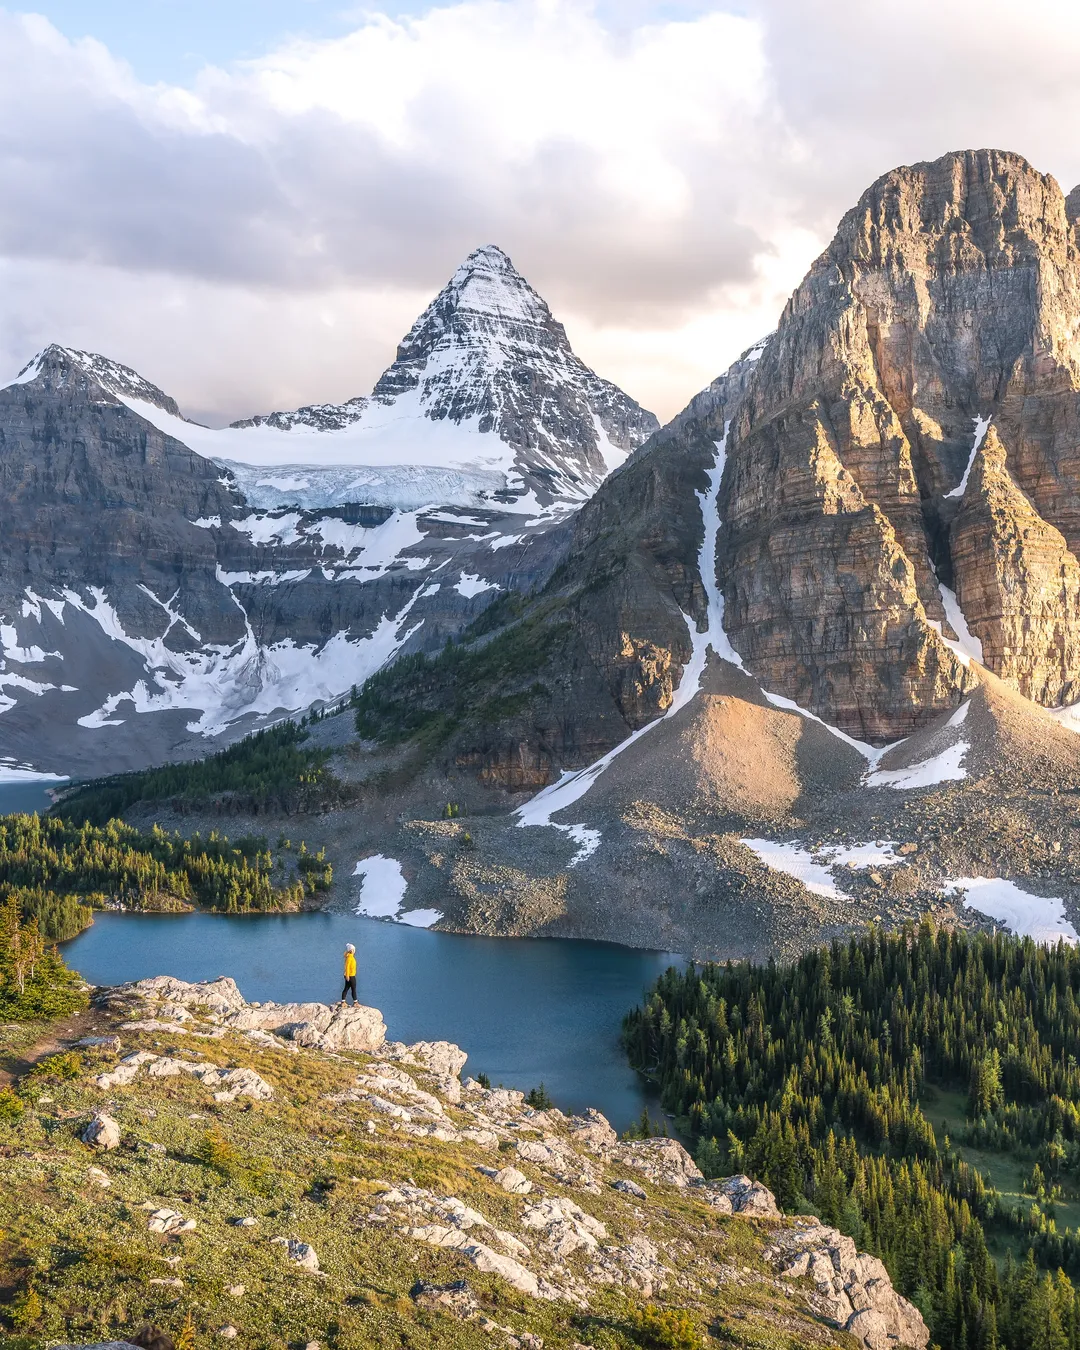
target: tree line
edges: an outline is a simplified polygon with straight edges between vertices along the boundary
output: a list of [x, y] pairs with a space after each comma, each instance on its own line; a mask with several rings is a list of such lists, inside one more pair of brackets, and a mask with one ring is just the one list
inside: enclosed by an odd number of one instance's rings
[[279, 861], [276, 878], [274, 860], [265, 840], [247, 837], [232, 841], [215, 831], [205, 838], [197, 834], [188, 839], [155, 826], [144, 832], [115, 819], [102, 826], [75, 823], [56, 816], [15, 815], [0, 817], [0, 899], [13, 899], [24, 919], [34, 921], [43, 938], [63, 942], [89, 924], [93, 908], [122, 906], [128, 909], [166, 911], [196, 906], [226, 914], [299, 909], [306, 896], [328, 888], [333, 871], [322, 852], [312, 855], [302, 843], [289, 870]]
[[52, 814], [101, 826], [139, 803], [169, 801], [178, 811], [210, 807], [225, 813], [253, 813], [272, 810], [291, 812], [344, 803], [355, 794], [326, 767], [331, 750], [308, 745], [307, 718], [300, 723], [287, 722], [260, 731], [204, 759], [97, 779], [65, 795]]
[[[711, 965], [668, 971], [623, 1025], [630, 1061], [661, 1086], [662, 1103], [697, 1140], [697, 1161], [708, 1176], [744, 1170], [766, 1182], [786, 1211], [815, 1213], [882, 1258], [899, 1290], [918, 1304], [943, 1350], [1072, 1350], [1080, 1345], [1080, 1303], [1070, 1277], [1080, 1277], [1080, 1240], [1056, 1225], [1053, 1203], [1080, 1194], [1080, 953], [1063, 943], [1051, 948], [1008, 936], [951, 932], [925, 924], [888, 936], [875, 931], [810, 952], [793, 963]], [[966, 1118], [960, 1142], [998, 1149], [1040, 1169], [1045, 1190], [1026, 1207], [1009, 1207], [985, 1178], [962, 1160], [947, 1137], [938, 1138], [921, 1102], [934, 1086], [966, 1094]], [[1000, 1271], [987, 1250], [986, 1231], [995, 1231], [1029, 1257]]]

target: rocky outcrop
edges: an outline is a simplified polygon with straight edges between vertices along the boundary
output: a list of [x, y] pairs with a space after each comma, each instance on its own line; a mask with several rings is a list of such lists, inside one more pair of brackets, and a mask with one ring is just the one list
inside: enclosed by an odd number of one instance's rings
[[[156, 977], [119, 987], [110, 995], [114, 1003], [128, 1004], [160, 1024], [174, 1023], [186, 1035], [184, 1023], [195, 1009], [208, 1016], [216, 1026], [244, 1032], [256, 1037], [267, 1032], [301, 1046], [326, 1050], [378, 1051], [385, 1041], [386, 1026], [378, 1010], [361, 1005], [308, 1003], [247, 1003], [232, 979], [224, 976], [212, 982], [190, 983], [171, 977]], [[433, 1055], [442, 1066], [454, 1058], [441, 1055], [426, 1042], [418, 1053]]]
[[884, 1265], [877, 1258], [857, 1251], [854, 1242], [834, 1229], [816, 1222], [782, 1230], [773, 1246], [765, 1253], [786, 1280], [805, 1280], [813, 1286], [812, 1305], [831, 1324], [855, 1337], [868, 1350], [925, 1350], [930, 1340], [929, 1331], [918, 1309], [894, 1290]]

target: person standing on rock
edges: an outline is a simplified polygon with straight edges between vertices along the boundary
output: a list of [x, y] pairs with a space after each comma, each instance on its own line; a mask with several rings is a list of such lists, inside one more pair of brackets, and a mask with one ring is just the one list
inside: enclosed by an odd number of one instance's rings
[[346, 944], [344, 955], [344, 986], [341, 996], [341, 1002], [347, 1002], [347, 995], [351, 992], [354, 1006], [358, 1003], [357, 990], [357, 969], [354, 944]]

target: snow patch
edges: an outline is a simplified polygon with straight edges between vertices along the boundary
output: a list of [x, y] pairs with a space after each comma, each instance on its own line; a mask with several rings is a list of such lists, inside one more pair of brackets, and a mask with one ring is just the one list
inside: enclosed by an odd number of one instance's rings
[[964, 893], [964, 905], [1001, 923], [1018, 936], [1028, 936], [1039, 942], [1051, 944], [1061, 939], [1075, 945], [1080, 936], [1065, 916], [1064, 903], [1061, 898], [1037, 896], [1024, 891], [1013, 882], [997, 878], [956, 878], [944, 884], [943, 893], [950, 896]]
[[360, 878], [360, 897], [355, 912], [369, 917], [390, 919], [414, 927], [429, 928], [442, 918], [442, 913], [434, 909], [417, 909], [403, 912], [401, 907], [407, 891], [407, 884], [400, 862], [380, 854], [375, 854], [356, 863], [353, 875]]
[[903, 861], [895, 852], [896, 844], [892, 842], [807, 847], [797, 841], [783, 842], [754, 838], [744, 838], [740, 842], [752, 851], [766, 867], [790, 876], [802, 883], [808, 891], [834, 899], [847, 900], [851, 898], [835, 884], [834, 872], [841, 867], [863, 868], [892, 866]]
[[950, 639], [944, 636], [941, 624], [935, 620], [927, 620], [945, 643], [954, 653], [965, 667], [969, 667], [972, 660], [983, 665], [983, 651], [981, 641], [970, 632], [955, 592], [944, 586], [939, 580], [938, 587], [946, 617], [953, 630], [958, 636], [958, 640]]
[[982, 445], [992, 420], [992, 416], [983, 418], [977, 416], [972, 419], [974, 426], [974, 435], [973, 446], [964, 472], [960, 483], [950, 492], [943, 494], [946, 499], [953, 498], [963, 498], [974, 463], [977, 454]]
[[964, 759], [970, 748], [966, 741], [960, 740], [936, 755], [926, 760], [895, 770], [876, 768], [867, 775], [865, 782], [869, 787], [886, 786], [896, 789], [910, 789], [932, 786], [946, 781], [967, 779], [967, 771], [964, 765]]
[[453, 588], [465, 598], [472, 598], [488, 590], [496, 590], [500, 589], [497, 584], [480, 578], [478, 574], [462, 574]]

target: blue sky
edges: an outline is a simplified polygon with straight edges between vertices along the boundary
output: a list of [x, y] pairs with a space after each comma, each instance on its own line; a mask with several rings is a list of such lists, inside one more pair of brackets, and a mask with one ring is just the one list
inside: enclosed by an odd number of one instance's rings
[[[345, 0], [39, 0], [35, 3], [9, 3], [9, 11], [41, 13], [69, 38], [95, 37], [131, 66], [143, 81], [184, 83], [205, 64], [223, 65], [264, 54], [289, 37], [333, 38], [354, 29], [367, 13], [376, 12], [396, 17], [420, 15], [438, 6], [433, 0], [385, 0], [381, 3], [349, 3]], [[594, 6], [582, 0], [582, 8], [594, 7], [611, 27], [626, 28], [642, 23], [689, 17], [720, 7], [737, 14], [743, 7], [740, 2], [718, 6], [711, 0], [601, 0]]]
[[395, 15], [417, 14], [433, 7], [427, 0], [388, 0], [387, 4], [366, 6], [342, 4], [342, 0], [39, 0], [35, 3], [10, 4], [11, 10], [41, 13], [69, 38], [94, 37], [131, 65], [139, 77], [147, 81], [183, 82], [205, 64], [224, 64], [262, 54], [293, 34], [321, 38], [336, 37], [356, 26], [357, 17], [370, 8]]

